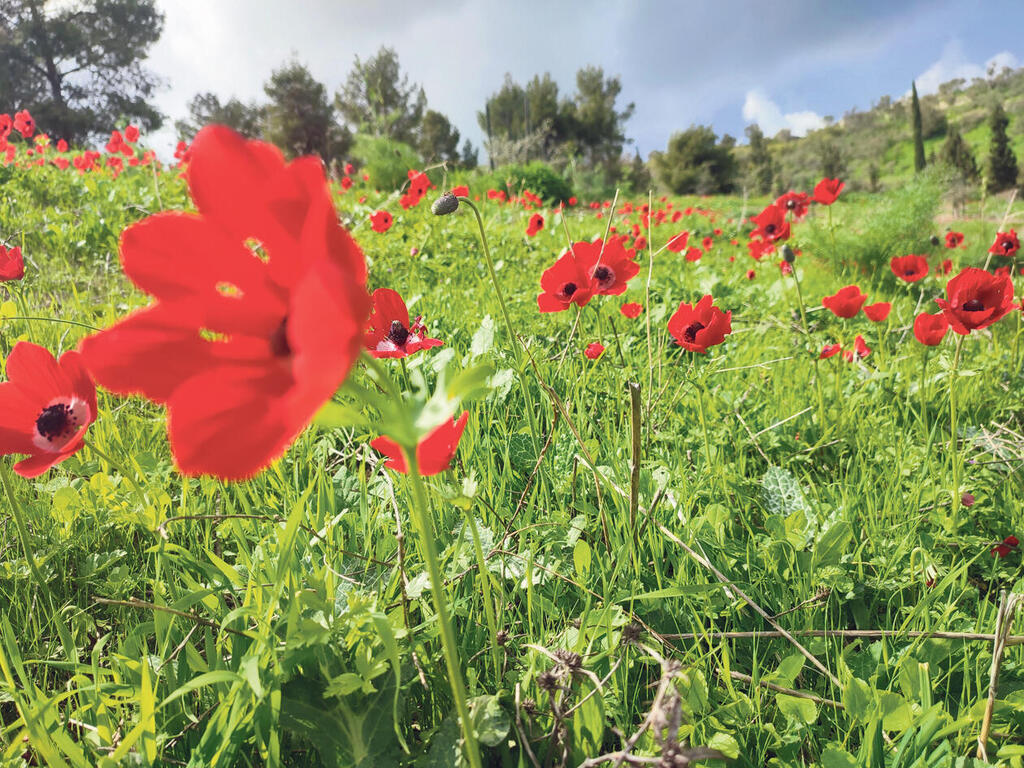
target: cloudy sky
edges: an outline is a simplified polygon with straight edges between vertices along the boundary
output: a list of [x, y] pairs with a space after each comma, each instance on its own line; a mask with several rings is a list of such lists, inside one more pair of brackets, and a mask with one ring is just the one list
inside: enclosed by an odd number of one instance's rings
[[[186, 101], [198, 91], [213, 91], [221, 97], [259, 98], [270, 72], [289, 58], [298, 58], [333, 92], [341, 84], [355, 57], [368, 58], [383, 44], [396, 49], [404, 69], [424, 87], [430, 106], [443, 112], [479, 147], [482, 137], [475, 117], [488, 95], [499, 88], [506, 71], [522, 83], [537, 73], [550, 72], [564, 92], [572, 93], [576, 69], [594, 63], [622, 79], [623, 101], [637, 104], [627, 132], [643, 156], [666, 145], [671, 132], [706, 123], [742, 138], [744, 125], [757, 121], [769, 136], [784, 127], [799, 134], [818, 126], [825, 114], [838, 118], [851, 107], [866, 109], [881, 95], [901, 96], [915, 78], [923, 94], [952, 78], [983, 76], [988, 63], [1024, 66], [1024, 45], [1016, 31], [1024, 27], [1024, 4], [1019, 0], [720, 0], [699, 3], [689, 0], [501, 0], [358, 0], [156, 0], [166, 15], [165, 33], [152, 52], [149, 65], [167, 81], [157, 103], [171, 121], [186, 114]], [[151, 138], [159, 146], [171, 143], [170, 128]]]

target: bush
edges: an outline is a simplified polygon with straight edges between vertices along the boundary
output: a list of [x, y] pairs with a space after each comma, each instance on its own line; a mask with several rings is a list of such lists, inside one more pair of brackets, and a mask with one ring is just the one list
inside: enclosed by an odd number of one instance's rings
[[524, 188], [539, 196], [548, 204], [552, 205], [568, 201], [574, 194], [569, 182], [544, 162], [536, 161], [528, 164], [514, 164], [501, 167], [485, 178], [490, 187], [507, 190], [511, 194], [519, 194]]
[[407, 144], [384, 137], [369, 136], [360, 134], [356, 137], [352, 153], [353, 157], [358, 160], [365, 172], [370, 176], [371, 182], [381, 190], [398, 189], [407, 181], [407, 173], [411, 169], [420, 167], [422, 160], [416, 151]]

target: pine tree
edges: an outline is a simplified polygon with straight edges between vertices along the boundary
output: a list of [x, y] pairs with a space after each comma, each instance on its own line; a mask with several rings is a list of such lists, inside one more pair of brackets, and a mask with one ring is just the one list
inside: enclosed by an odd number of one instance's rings
[[924, 149], [921, 110], [915, 82], [912, 85], [912, 120], [914, 151], [914, 162], [915, 172], [920, 172], [926, 165]]
[[946, 140], [941, 148], [940, 157], [941, 161], [958, 171], [965, 181], [977, 181], [979, 173], [976, 161], [968, 145], [956, 127], [950, 126], [947, 132]]
[[1018, 169], [1017, 160], [1010, 145], [1007, 130], [1009, 120], [1001, 104], [996, 103], [990, 116], [989, 121], [991, 136], [986, 176], [987, 191], [994, 193], [1014, 187], [1017, 181]]

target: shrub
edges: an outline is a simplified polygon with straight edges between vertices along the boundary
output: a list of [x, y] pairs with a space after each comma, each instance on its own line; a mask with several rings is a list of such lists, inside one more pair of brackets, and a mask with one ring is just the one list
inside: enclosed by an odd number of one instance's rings
[[369, 174], [372, 183], [382, 190], [398, 189], [406, 182], [408, 169], [419, 168], [422, 160], [415, 150], [407, 144], [387, 138], [358, 134], [352, 152], [353, 157], [359, 161], [364, 171]]
[[573, 190], [568, 181], [544, 162], [535, 161], [528, 164], [514, 164], [501, 167], [485, 178], [490, 186], [497, 189], [505, 189], [511, 194], [519, 194], [524, 188], [541, 197], [548, 205], [566, 201], [573, 196]]

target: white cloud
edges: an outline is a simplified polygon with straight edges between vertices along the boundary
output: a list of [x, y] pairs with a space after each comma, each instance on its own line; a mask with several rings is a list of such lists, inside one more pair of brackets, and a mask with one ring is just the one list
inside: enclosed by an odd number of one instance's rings
[[962, 43], [955, 38], [947, 43], [940, 58], [932, 64], [915, 79], [918, 93], [923, 95], [936, 93], [942, 83], [959, 78], [969, 81], [975, 78], [985, 78], [990, 68], [997, 73], [1004, 67], [1017, 68], [1020, 64], [1016, 56], [1007, 50], [996, 54], [983, 64], [972, 62], [967, 58]]
[[778, 105], [762, 89], [752, 89], [747, 92], [742, 109], [743, 118], [747, 121], [757, 123], [766, 136], [773, 136], [783, 129], [789, 129], [794, 136], [804, 136], [810, 131], [824, 127], [825, 120], [815, 112], [809, 110], [784, 114]]

